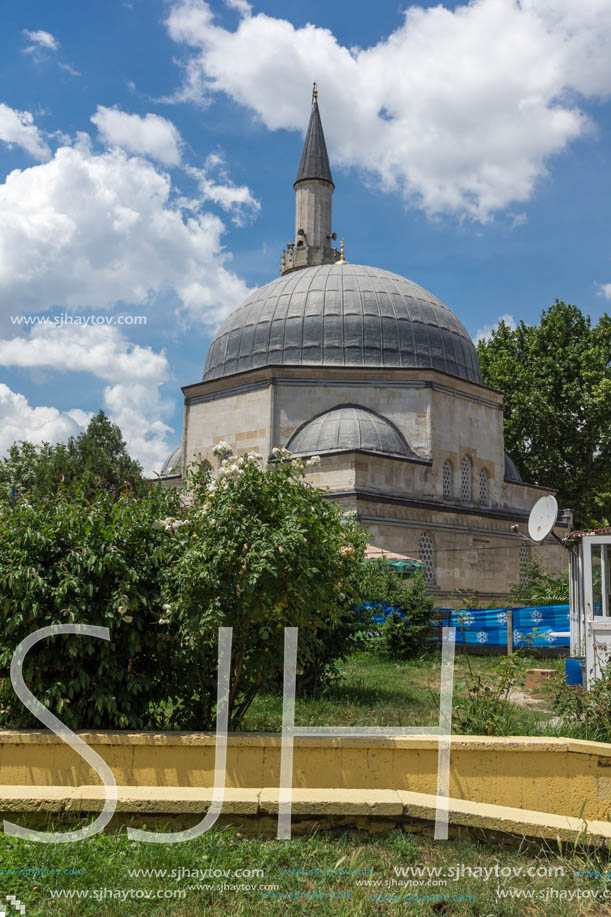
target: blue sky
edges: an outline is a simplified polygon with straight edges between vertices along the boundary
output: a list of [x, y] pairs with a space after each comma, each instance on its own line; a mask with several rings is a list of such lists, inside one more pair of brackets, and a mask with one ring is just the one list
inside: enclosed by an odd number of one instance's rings
[[[532, 323], [556, 297], [578, 304], [595, 318], [608, 309], [611, 296], [610, 170], [611, 0], [535, 0], [437, 4], [291, 2], [108, 0], [95, 4], [5, 0], [0, 49], [0, 450], [17, 438], [56, 440], [78, 432], [100, 406], [122, 427], [131, 452], [151, 471], [181, 438], [183, 385], [199, 380], [214, 327], [253, 288], [277, 276], [281, 250], [293, 234], [294, 180], [308, 118], [312, 80], [319, 82], [320, 106], [335, 178], [334, 225], [350, 261], [393, 269], [429, 289], [454, 310], [474, 337], [506, 316]], [[115, 322], [119, 317], [146, 316], [146, 325], [18, 325], [16, 316], [56, 319], [63, 315]]]

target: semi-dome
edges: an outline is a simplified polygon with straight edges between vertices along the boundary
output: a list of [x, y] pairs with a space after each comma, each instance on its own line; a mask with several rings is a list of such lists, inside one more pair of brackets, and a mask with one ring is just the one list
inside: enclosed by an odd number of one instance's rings
[[517, 483], [522, 483], [522, 478], [516, 465], [508, 453], [505, 452], [504, 457], [505, 464], [504, 473], [504, 477], [506, 481]]
[[391, 421], [371, 410], [357, 405], [339, 405], [312, 418], [300, 426], [287, 442], [287, 449], [295, 455], [310, 455], [349, 450], [362, 450], [413, 458], [417, 457], [401, 433]]
[[265, 366], [329, 366], [434, 369], [480, 384], [482, 380], [476, 350], [463, 325], [450, 309], [429, 292], [402, 276], [386, 270], [347, 263], [337, 263], [308, 267], [285, 274], [252, 293], [224, 322], [210, 346], [203, 377], [206, 381]]
[[161, 469], [160, 474], [161, 477], [180, 474], [182, 458], [182, 445], [179, 445], [171, 452], [164, 462]]

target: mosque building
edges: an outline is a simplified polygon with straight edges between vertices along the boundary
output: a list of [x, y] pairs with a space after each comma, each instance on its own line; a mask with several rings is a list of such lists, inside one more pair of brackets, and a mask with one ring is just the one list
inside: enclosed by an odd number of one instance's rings
[[[503, 394], [483, 384], [475, 345], [460, 321], [438, 298], [414, 282], [385, 269], [349, 263], [332, 230], [333, 181], [315, 87], [309, 124], [294, 188], [296, 199], [295, 237], [281, 255], [281, 275], [251, 294], [223, 323], [210, 345], [202, 380], [184, 387], [184, 423], [182, 445], [171, 454], [161, 471], [165, 484], [177, 486], [190, 463], [213, 459], [213, 446], [224, 439], [236, 455], [253, 449], [267, 458], [278, 445], [301, 457], [320, 456], [320, 464], [308, 470], [310, 479], [348, 512], [355, 513], [376, 547], [423, 560], [429, 587], [444, 607], [456, 603], [459, 592], [477, 593], [486, 600], [506, 598], [510, 585], [523, 579], [527, 564], [535, 559], [556, 575], [566, 566], [566, 552], [552, 534], [537, 548], [524, 538], [528, 513], [538, 498], [553, 491], [524, 482], [511, 458], [504, 451]], [[571, 512], [560, 511], [555, 533], [566, 536], [571, 523]]]

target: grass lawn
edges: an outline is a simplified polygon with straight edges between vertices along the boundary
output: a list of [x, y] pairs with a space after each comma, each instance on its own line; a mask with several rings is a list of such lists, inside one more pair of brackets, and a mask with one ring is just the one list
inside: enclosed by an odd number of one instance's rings
[[[340, 678], [324, 689], [320, 696], [296, 699], [295, 722], [300, 725], [389, 726], [430, 726], [439, 723], [439, 702], [438, 697], [441, 663], [439, 654], [431, 654], [409, 662], [395, 662], [369, 651], [353, 655], [343, 665]], [[548, 708], [548, 696], [545, 691], [525, 692], [524, 675], [526, 669], [535, 667], [556, 668], [560, 674], [564, 667], [564, 659], [534, 659], [530, 657], [516, 657], [519, 670], [516, 686], [521, 694], [529, 694], [540, 706], [540, 711], [515, 705], [509, 734], [531, 734], [541, 732], [552, 715]], [[458, 707], [465, 696], [470, 663], [472, 672], [493, 683], [500, 656], [470, 656], [468, 664], [462, 649], [457, 647], [454, 672], [454, 706]], [[282, 699], [278, 694], [260, 694], [248, 711], [242, 727], [244, 731], [281, 731]]]
[[[244, 838], [232, 828], [210, 832], [190, 842], [172, 845], [139, 844], [128, 840], [125, 834], [98, 835], [77, 845], [42, 845], [5, 837], [0, 838], [3, 895], [14, 894], [27, 906], [26, 915], [174, 915], [178, 917], [193, 915], [280, 913], [358, 915], [405, 913], [427, 915], [574, 915], [610, 914], [611, 872], [604, 861], [574, 849], [562, 855], [550, 846], [510, 851], [486, 842], [436, 841], [398, 831], [375, 838], [364, 834], [314, 835], [285, 841]], [[235, 875], [240, 870], [261, 870], [257, 875]], [[72, 874], [50, 875], [51, 870], [72, 870]], [[143, 876], [142, 870], [158, 870], [157, 874]], [[202, 871], [209, 869], [217, 874], [205, 876]]]

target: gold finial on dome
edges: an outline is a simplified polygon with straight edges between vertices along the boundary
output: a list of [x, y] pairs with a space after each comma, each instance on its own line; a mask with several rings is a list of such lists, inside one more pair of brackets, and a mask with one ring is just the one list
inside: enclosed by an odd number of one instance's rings
[[314, 104], [318, 102], [318, 89], [316, 81], [315, 83], [314, 81], [313, 86], [312, 103]]
[[343, 264], [348, 262], [345, 261], [344, 254], [344, 241], [343, 238], [340, 242], [340, 257], [338, 263]]

